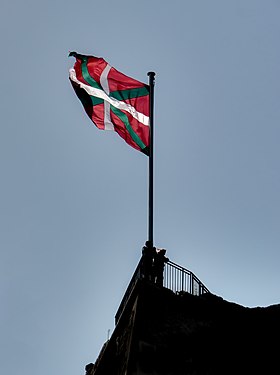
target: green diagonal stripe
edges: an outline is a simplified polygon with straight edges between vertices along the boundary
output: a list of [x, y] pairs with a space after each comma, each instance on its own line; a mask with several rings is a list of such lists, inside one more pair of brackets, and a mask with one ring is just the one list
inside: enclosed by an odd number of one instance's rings
[[104, 103], [104, 100], [100, 98], [94, 96], [90, 96], [92, 103], [93, 106], [98, 105]]
[[127, 116], [123, 112], [111, 105], [110, 107], [112, 111], [115, 115], [119, 117], [119, 118], [124, 124], [126, 129], [135, 143], [139, 146], [142, 150], [146, 148], [146, 146], [138, 135], [135, 133], [130, 124]]
[[149, 93], [148, 89], [145, 87], [142, 87], [138, 88], [130, 89], [118, 91], [114, 91], [110, 93], [110, 96], [118, 100], [125, 100], [140, 97], [147, 96]]
[[81, 66], [82, 68], [82, 74], [85, 81], [91, 86], [98, 89], [102, 89], [100, 85], [92, 78], [88, 71], [87, 65], [87, 61], [88, 61], [87, 57], [83, 57]]

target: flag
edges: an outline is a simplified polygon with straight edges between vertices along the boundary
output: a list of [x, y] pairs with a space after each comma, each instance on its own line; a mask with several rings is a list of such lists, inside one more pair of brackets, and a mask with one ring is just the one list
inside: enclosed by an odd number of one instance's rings
[[69, 55], [75, 57], [76, 61], [73, 68], [69, 69], [69, 78], [73, 87], [87, 114], [98, 129], [115, 131], [131, 146], [149, 156], [150, 129], [149, 124], [149, 86], [125, 75], [111, 66], [102, 58], [91, 56], [82, 55], [75, 52], [70, 52]]

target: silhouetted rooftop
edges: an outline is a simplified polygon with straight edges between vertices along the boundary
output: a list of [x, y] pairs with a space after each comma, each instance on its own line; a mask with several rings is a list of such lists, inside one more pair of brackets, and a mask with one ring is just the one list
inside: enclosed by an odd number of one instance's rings
[[105, 343], [93, 368], [87, 375], [151, 374], [156, 375], [190, 375], [199, 374], [203, 375], [234, 374], [275, 374], [279, 372], [278, 349], [277, 343], [280, 332], [280, 305], [265, 307], [250, 308], [226, 301], [222, 298], [211, 293], [206, 288], [202, 294], [195, 295], [185, 291], [175, 292], [165, 287], [160, 287], [144, 279], [136, 278], [120, 314], [114, 331], [110, 339]]

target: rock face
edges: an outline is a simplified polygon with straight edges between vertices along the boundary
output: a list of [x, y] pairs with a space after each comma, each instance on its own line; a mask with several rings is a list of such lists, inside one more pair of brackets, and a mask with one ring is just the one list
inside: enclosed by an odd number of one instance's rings
[[260, 374], [267, 375], [280, 373], [280, 364], [278, 351], [278, 343], [280, 335], [280, 305], [275, 305], [263, 308], [250, 308], [228, 302], [219, 297], [209, 293], [199, 296], [194, 296], [188, 293], [181, 293], [175, 294], [168, 289], [157, 287], [144, 281], [138, 280], [109, 341], [105, 343], [95, 364], [87, 373], [97, 375], [138, 375], [142, 374], [165, 375], [197, 375]]

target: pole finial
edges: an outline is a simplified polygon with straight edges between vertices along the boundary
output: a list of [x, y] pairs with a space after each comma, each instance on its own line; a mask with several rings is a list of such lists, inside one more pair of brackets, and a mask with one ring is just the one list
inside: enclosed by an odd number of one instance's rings
[[150, 84], [154, 85], [155, 79], [155, 77], [156, 73], [151, 71], [146, 74], [150, 77], [149, 78], [150, 83], [149, 81], [150, 85], [152, 85]]

